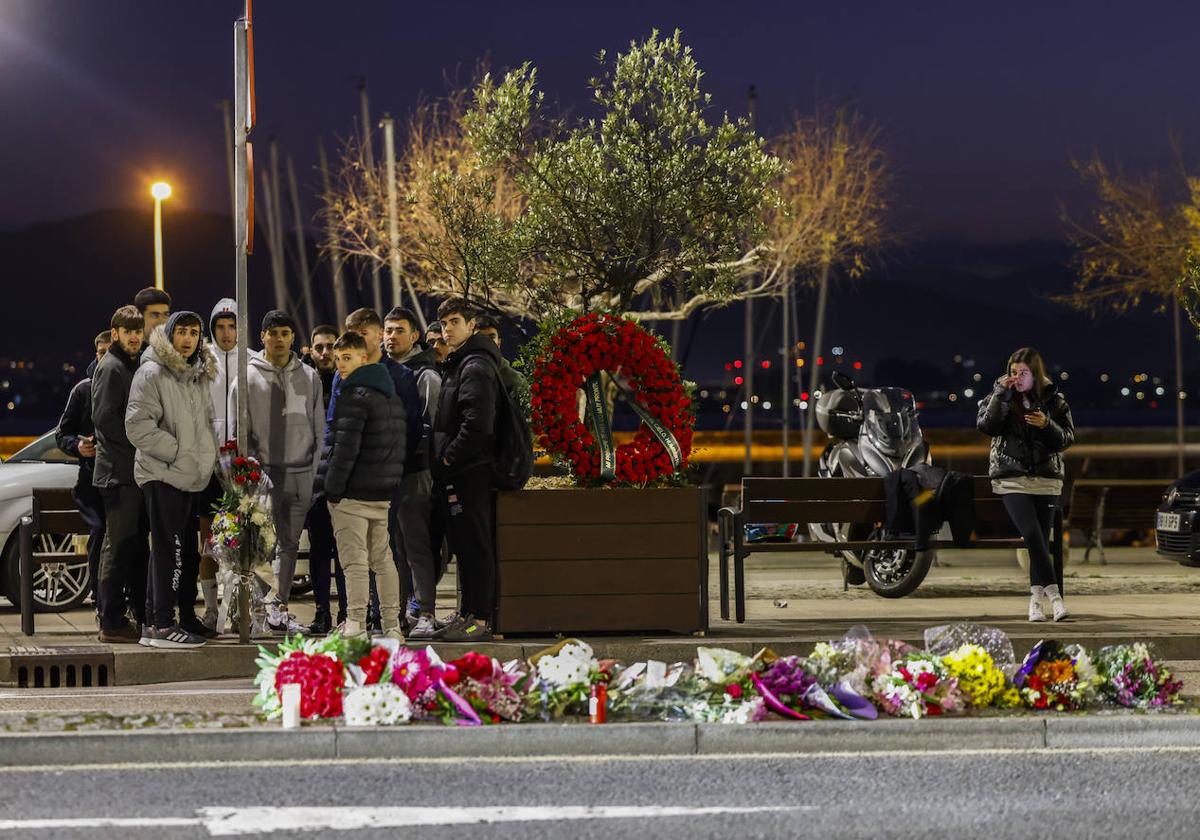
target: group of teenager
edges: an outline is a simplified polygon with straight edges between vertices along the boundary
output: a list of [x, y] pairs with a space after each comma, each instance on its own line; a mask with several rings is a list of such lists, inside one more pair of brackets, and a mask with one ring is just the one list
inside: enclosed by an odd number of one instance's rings
[[[172, 311], [168, 293], [150, 287], [113, 313], [109, 329], [95, 338], [96, 360], [71, 393], [56, 432], [58, 446], [81, 461], [74, 499], [89, 526], [89, 561], [101, 641], [173, 649], [194, 648], [221, 634], [217, 564], [208, 550], [212, 518], [225, 493], [218, 475], [218, 447], [238, 437], [238, 391], [245, 387], [245, 454], [257, 458], [268, 481], [275, 538], [274, 557], [258, 571], [269, 631], [325, 635], [336, 628], [351, 638], [372, 633], [413, 640], [481, 641], [491, 638], [496, 584], [492, 497], [496, 413], [502, 399], [517, 399], [524, 382], [501, 355], [499, 326], [463, 299], [446, 300], [424, 334], [419, 316], [398, 306], [384, 315], [363, 307], [347, 315], [343, 330], [318, 325], [304, 341], [292, 316], [277, 309], [266, 314], [258, 336], [260, 348], [248, 351], [246, 384], [239, 382], [237, 302], [220, 299], [205, 321], [194, 311]], [[301, 537], [308, 530], [310, 575], [316, 607], [313, 622], [302, 626], [290, 610]], [[456, 558], [461, 603], [444, 620], [435, 615], [437, 587], [450, 554]], [[337, 585], [337, 617], [331, 607], [333, 580]]]

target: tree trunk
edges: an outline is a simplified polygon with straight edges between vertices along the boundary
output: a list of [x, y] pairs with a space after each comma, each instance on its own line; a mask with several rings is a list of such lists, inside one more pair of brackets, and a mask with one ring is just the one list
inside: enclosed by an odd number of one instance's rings
[[1176, 441], [1177, 445], [1177, 476], [1183, 476], [1185, 469], [1184, 384], [1181, 312], [1178, 295], [1174, 295], [1173, 300], [1173, 318], [1175, 362]]

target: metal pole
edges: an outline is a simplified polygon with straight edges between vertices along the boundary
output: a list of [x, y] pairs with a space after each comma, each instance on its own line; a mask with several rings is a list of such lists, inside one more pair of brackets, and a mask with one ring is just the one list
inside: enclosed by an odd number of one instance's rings
[[237, 213], [236, 182], [234, 156], [233, 129], [233, 118], [230, 100], [222, 100], [219, 104], [223, 117], [227, 169], [232, 213], [235, 217]]
[[783, 371], [782, 382], [782, 472], [783, 477], [790, 477], [790, 453], [789, 449], [790, 425], [790, 377], [788, 371], [791, 358], [791, 319], [790, 312], [792, 292], [792, 279], [790, 274], [784, 284], [782, 295], [782, 338], [781, 359]]
[[287, 286], [282, 204], [280, 188], [280, 179], [277, 141], [273, 137], [270, 142], [270, 152], [269, 187], [271, 230], [273, 264], [277, 265], [276, 284], [277, 309], [289, 310], [288, 301], [289, 296]]
[[[307, 242], [305, 237], [296, 178], [292, 159], [289, 154], [286, 158], [286, 169], [290, 199], [293, 211], [293, 220], [298, 253], [301, 288], [301, 300], [304, 308], [306, 321], [304, 328], [306, 336], [316, 326], [315, 307], [312, 294], [311, 281], [307, 252]], [[297, 336], [300, 340], [297, 347], [304, 343], [304, 336]]]
[[1181, 309], [1177, 294], [1173, 298], [1173, 312], [1175, 368], [1176, 424], [1177, 458], [1177, 476], [1183, 476], [1185, 463], [1185, 426], [1184, 403], [1185, 398], [1182, 343]]
[[[327, 216], [326, 225], [327, 247], [329, 255], [334, 293], [335, 308], [339, 329], [343, 326], [348, 312], [343, 276], [343, 262], [341, 254], [336, 248], [337, 236], [332, 219]], [[332, 195], [330, 182], [328, 162], [323, 142], [318, 140], [319, 165], [321, 170], [325, 202], [328, 208]]]
[[[374, 162], [371, 135], [371, 124], [369, 114], [369, 104], [365, 78], [360, 81], [359, 89], [360, 107], [360, 123], [362, 134], [362, 140], [361, 144], [364, 166], [370, 174], [374, 172]], [[374, 308], [382, 317], [383, 311], [383, 300], [379, 261], [372, 259], [371, 264], [372, 288]]]
[[816, 394], [820, 385], [819, 368], [816, 361], [822, 350], [825, 314], [827, 303], [830, 266], [827, 260], [822, 265], [817, 306], [817, 314], [812, 351], [810, 355], [811, 363], [809, 402], [804, 425], [804, 450], [803, 477], [809, 477], [811, 473], [813, 431], [816, 412]]
[[394, 120], [386, 113], [381, 122], [384, 132], [386, 164], [389, 247], [389, 259], [393, 291], [393, 304], [399, 307], [402, 303], [402, 286], [407, 289], [413, 310], [419, 320], [422, 334], [426, 331], [427, 326], [421, 305], [410, 280], [403, 272], [398, 225], [398, 201], [395, 164]]
[[154, 248], [156, 288], [160, 290], [164, 289], [163, 264], [162, 223], [162, 200], [156, 197], [154, 205]]
[[[233, 135], [235, 170], [235, 288], [238, 326], [238, 382], [245, 383], [247, 379], [249, 322], [248, 313], [248, 282], [247, 249], [252, 232], [249, 225], [251, 175], [247, 151], [247, 137], [252, 127], [249, 96], [250, 74], [248, 51], [249, 19], [243, 18], [235, 23], [234, 38], [235, 129]], [[236, 392], [237, 444], [239, 453], [246, 452], [248, 413], [246, 387], [239, 387]], [[248, 587], [243, 585], [238, 587], [239, 619], [239, 640], [243, 645], [250, 641], [250, 607]], [[247, 549], [243, 545], [241, 559], [243, 577], [248, 570], [250, 560]]]
[[[747, 407], [743, 419], [744, 445], [743, 476], [751, 475], [753, 465], [752, 450], [753, 446], [754, 406], [752, 398], [754, 391], [754, 302], [752, 298], [747, 298], [744, 303], [744, 381]], [[751, 130], [755, 130], [756, 116], [756, 94], [755, 85], [750, 85], [748, 93], [748, 118]], [[786, 404], [780, 408], [786, 412]]]

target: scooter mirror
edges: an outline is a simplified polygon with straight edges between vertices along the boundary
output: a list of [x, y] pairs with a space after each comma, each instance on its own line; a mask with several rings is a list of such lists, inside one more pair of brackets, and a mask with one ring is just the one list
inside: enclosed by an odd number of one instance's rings
[[832, 373], [832, 381], [840, 390], [847, 391], [854, 391], [856, 387], [853, 379], [846, 374], [840, 371], [836, 371]]

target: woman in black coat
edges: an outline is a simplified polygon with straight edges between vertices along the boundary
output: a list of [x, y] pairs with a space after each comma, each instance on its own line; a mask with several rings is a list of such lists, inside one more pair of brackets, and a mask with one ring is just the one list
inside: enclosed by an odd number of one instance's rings
[[1005, 374], [996, 381], [993, 391], [980, 402], [977, 429], [992, 438], [989, 460], [989, 471], [993, 492], [1000, 496], [1014, 524], [1024, 540], [1029, 553], [1030, 588], [1029, 621], [1046, 621], [1042, 600], [1048, 598], [1055, 622], [1067, 618], [1068, 614], [1050, 554], [1049, 540], [1055, 512], [1063, 487], [1064, 473], [1062, 453], [1074, 443], [1074, 427], [1067, 401], [1046, 374], [1043, 360], [1034, 348], [1022, 348], [1010, 356]]

